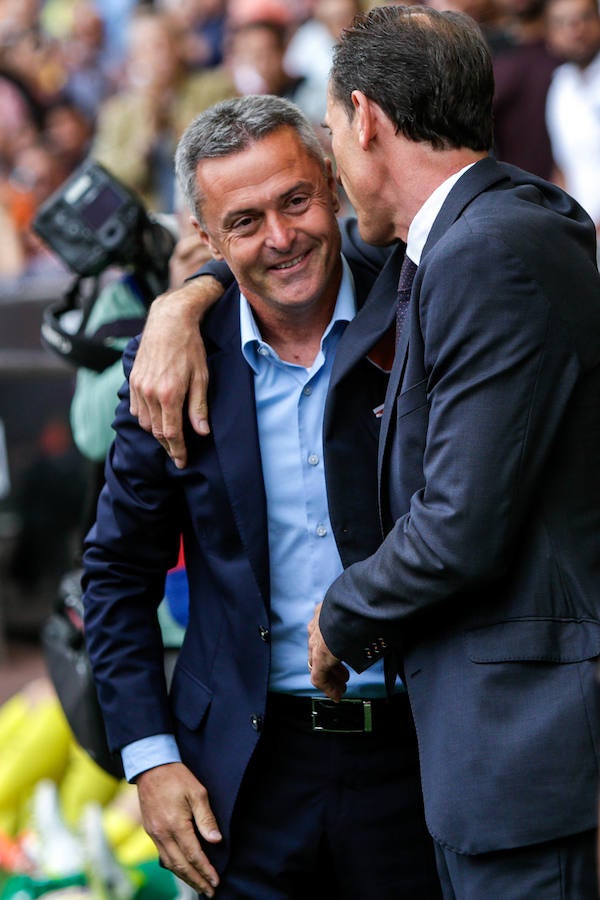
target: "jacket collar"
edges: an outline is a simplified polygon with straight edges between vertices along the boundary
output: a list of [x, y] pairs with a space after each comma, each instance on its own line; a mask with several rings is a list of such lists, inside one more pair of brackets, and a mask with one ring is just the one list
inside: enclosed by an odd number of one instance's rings
[[472, 200], [481, 193], [489, 189], [495, 184], [507, 179], [507, 174], [493, 157], [489, 156], [477, 162], [466, 172], [452, 188], [440, 210], [433, 224], [425, 244], [421, 260], [422, 264], [426, 255], [449, 228], [459, 217]]

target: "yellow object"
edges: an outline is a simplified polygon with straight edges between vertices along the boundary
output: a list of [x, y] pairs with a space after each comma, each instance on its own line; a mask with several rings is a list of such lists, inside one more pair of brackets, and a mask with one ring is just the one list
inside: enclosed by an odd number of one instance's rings
[[23, 694], [17, 693], [7, 701], [0, 707], [0, 758], [4, 748], [9, 745], [15, 735], [26, 721], [31, 709], [30, 705]]
[[71, 826], [76, 826], [86, 805], [91, 802], [97, 803], [104, 806], [112, 800], [119, 788], [120, 782], [97, 765], [87, 752], [82, 749], [77, 743], [73, 742], [70, 752], [67, 768], [59, 787], [59, 796], [62, 814], [67, 824]]
[[144, 826], [138, 826], [128, 839], [118, 846], [115, 851], [118, 862], [122, 865], [127, 866], [135, 866], [147, 861], [158, 858], [158, 851], [152, 840], [142, 827]]
[[121, 810], [113, 806], [115, 805], [109, 805], [103, 812], [103, 828], [109, 842], [113, 849], [117, 848], [127, 840], [139, 826], [139, 823]]
[[17, 822], [18, 820], [17, 809], [13, 807], [8, 807], [4, 808], [0, 808], [0, 833], [10, 837], [14, 837], [17, 831]]
[[0, 753], [0, 810], [9, 807], [16, 807], [37, 781], [43, 778], [59, 781], [65, 771], [72, 739], [71, 733], [57, 698], [48, 698], [39, 703], [27, 718], [26, 722], [13, 733], [11, 741], [4, 746]]

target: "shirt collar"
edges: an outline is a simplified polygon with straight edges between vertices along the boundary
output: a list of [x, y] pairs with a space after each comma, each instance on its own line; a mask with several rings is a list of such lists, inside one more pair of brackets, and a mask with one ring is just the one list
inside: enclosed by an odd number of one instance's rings
[[[242, 354], [255, 373], [258, 373], [259, 355], [259, 348], [268, 346], [263, 340], [261, 335], [250, 304], [244, 295], [240, 291], [240, 326]], [[335, 326], [340, 323], [346, 324], [353, 319], [356, 313], [356, 300], [354, 280], [351, 270], [346, 260], [342, 254], [342, 277], [334, 311], [331, 319], [324, 332], [321, 342], [322, 347]], [[269, 348], [270, 355], [278, 356], [273, 349]]]
[[408, 233], [406, 254], [416, 265], [420, 264], [421, 255], [432, 227], [449, 193], [461, 176], [476, 163], [471, 163], [449, 177], [436, 188], [419, 210], [411, 222]]

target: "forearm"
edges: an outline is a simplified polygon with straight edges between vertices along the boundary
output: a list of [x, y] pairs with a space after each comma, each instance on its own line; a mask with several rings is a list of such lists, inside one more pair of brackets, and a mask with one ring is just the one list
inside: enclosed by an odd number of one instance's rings
[[[464, 268], [474, 270], [441, 290], [437, 271], [424, 273], [419, 300], [419, 322], [423, 343], [423, 372], [415, 362], [416, 384], [407, 384], [395, 400], [392, 421], [397, 423], [390, 465], [391, 500], [396, 522], [375, 555], [348, 568], [327, 592], [319, 622], [328, 649], [359, 671], [371, 663], [362, 650], [381, 637], [389, 644], [399, 643], [415, 623], [429, 613], [439, 614], [445, 604], [466, 603], [502, 582], [512, 558], [523, 541], [526, 522], [532, 523], [545, 467], [579, 374], [577, 356], [560, 319], [554, 315], [542, 289], [529, 279], [521, 261], [509, 252], [496, 269], [512, 287], [508, 292], [500, 276], [485, 270], [491, 250], [482, 240], [481, 253], [465, 254]], [[477, 284], [477, 316], [465, 315], [469, 299], [460, 294]], [[466, 610], [456, 606], [451, 613], [460, 617]], [[440, 259], [441, 268], [448, 270], [447, 259]]]
[[201, 269], [198, 273], [186, 280], [182, 286], [167, 292], [156, 298], [151, 306], [144, 333], [154, 325], [154, 321], [160, 312], [163, 317], [163, 324], [181, 330], [182, 319], [186, 326], [198, 328], [210, 308], [219, 300], [223, 293], [223, 284], [209, 272], [205, 272]]
[[187, 410], [192, 427], [201, 435], [209, 434], [208, 412], [206, 398], [208, 375], [205, 351], [199, 328], [200, 321], [223, 293], [223, 285], [213, 275], [208, 274], [186, 282], [182, 288], [160, 296], [152, 304], [130, 379], [131, 399], [131, 413], [138, 418], [142, 428], [151, 432], [167, 451], [180, 469], [187, 464], [187, 452], [183, 436], [183, 411], [187, 395]]

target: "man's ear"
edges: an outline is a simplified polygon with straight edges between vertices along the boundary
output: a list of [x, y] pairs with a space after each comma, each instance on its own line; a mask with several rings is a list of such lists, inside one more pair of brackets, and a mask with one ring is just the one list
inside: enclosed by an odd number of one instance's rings
[[355, 129], [358, 142], [361, 149], [367, 150], [376, 132], [376, 118], [373, 103], [362, 91], [354, 90], [351, 95], [351, 97], [355, 112], [353, 125]]
[[195, 217], [191, 217], [190, 220], [201, 241], [208, 246], [211, 256], [216, 260], [223, 260], [223, 256], [212, 240], [209, 234]]

